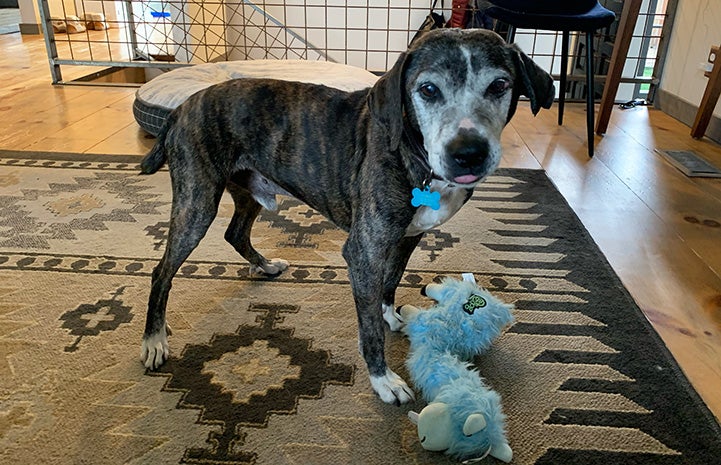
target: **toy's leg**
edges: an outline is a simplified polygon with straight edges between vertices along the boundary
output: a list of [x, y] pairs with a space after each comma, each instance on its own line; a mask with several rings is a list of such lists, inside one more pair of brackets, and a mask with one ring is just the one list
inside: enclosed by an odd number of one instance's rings
[[403, 322], [400, 316], [396, 311], [394, 302], [396, 289], [402, 277], [410, 257], [418, 244], [423, 234], [410, 237], [404, 237], [398, 246], [390, 255], [385, 263], [384, 278], [383, 301], [382, 306], [384, 319], [388, 324], [392, 331], [397, 331], [401, 330], [403, 326]]
[[398, 308], [397, 313], [403, 323], [407, 322], [411, 319], [422, 310], [412, 305], [407, 304]]

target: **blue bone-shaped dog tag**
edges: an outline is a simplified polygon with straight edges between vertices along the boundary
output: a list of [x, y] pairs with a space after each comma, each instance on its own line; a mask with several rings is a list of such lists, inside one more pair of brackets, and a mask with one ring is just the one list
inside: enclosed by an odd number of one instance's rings
[[434, 210], [440, 210], [440, 198], [441, 196], [439, 192], [432, 192], [429, 187], [425, 186], [424, 190], [417, 188], [412, 189], [412, 197], [411, 202], [412, 206], [416, 207], [423, 206], [427, 206]]

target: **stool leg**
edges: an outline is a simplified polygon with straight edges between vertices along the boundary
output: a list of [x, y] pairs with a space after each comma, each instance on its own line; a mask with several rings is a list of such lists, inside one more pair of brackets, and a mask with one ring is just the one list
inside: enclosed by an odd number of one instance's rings
[[594, 30], [586, 33], [587, 50], [586, 65], [587, 95], [587, 127], [588, 153], [589, 157], [593, 157], [594, 153], [594, 136], [593, 132], [594, 126], [594, 83], [593, 60], [593, 42]]
[[715, 107], [721, 95], [721, 57], [718, 53], [714, 53], [715, 57], [712, 70], [708, 76], [709, 79], [707, 84], [692, 128], [691, 135], [693, 138], [702, 139], [710, 122]]
[[570, 35], [570, 31], [563, 31], [562, 36], [562, 45], [560, 73], [560, 86], [558, 106], [558, 125], [563, 125], [563, 115], [564, 111], [567, 80], [568, 51]]

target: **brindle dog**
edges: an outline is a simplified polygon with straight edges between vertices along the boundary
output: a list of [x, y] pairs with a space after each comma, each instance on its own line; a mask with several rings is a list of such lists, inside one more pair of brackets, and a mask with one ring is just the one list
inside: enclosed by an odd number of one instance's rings
[[[275, 194], [289, 194], [310, 205], [349, 234], [342, 251], [346, 260], [358, 317], [360, 350], [366, 362], [373, 388], [385, 402], [405, 403], [415, 397], [406, 383], [387, 366], [384, 354], [384, 318], [396, 331], [402, 324], [394, 309], [395, 291], [409, 258], [424, 232], [445, 222], [470, 198], [473, 188], [496, 169], [501, 157], [500, 133], [515, 112], [519, 96], [528, 96], [534, 115], [541, 107], [549, 108], [555, 95], [552, 78], [514, 45], [508, 45], [495, 33], [484, 30], [435, 30], [414, 41], [393, 66], [372, 88], [349, 93], [319, 85], [260, 79], [230, 80], [197, 93], [172, 112], [152, 151], [142, 161], [142, 173], [154, 173], [167, 161], [171, 175], [173, 199], [166, 251], [153, 273], [141, 358], [147, 368], [155, 369], [169, 357], [165, 311], [173, 277], [212, 224], [224, 189], [232, 196], [236, 209], [224, 237], [260, 274], [275, 275], [287, 268], [286, 261], [266, 259], [252, 247], [250, 236], [252, 225], [261, 208], [275, 208]], [[428, 186], [436, 201], [423, 200], [416, 194]]]

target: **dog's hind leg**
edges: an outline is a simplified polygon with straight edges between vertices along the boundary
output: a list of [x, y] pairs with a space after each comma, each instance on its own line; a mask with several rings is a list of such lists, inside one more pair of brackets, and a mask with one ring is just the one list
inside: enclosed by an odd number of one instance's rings
[[251, 264], [250, 269], [251, 274], [261, 274], [271, 276], [275, 276], [283, 272], [289, 266], [287, 261], [279, 259], [268, 260], [253, 247], [250, 240], [252, 227], [254, 222], [262, 207], [254, 198], [248, 190], [231, 181], [226, 188], [234, 200], [235, 209], [234, 214], [225, 234], [225, 238], [235, 249], [239, 254]]
[[167, 339], [166, 310], [168, 297], [173, 278], [182, 264], [197, 246], [215, 217], [222, 192], [222, 186], [217, 186], [215, 190], [211, 188], [193, 188], [179, 180], [173, 184], [173, 200], [167, 244], [163, 257], [153, 271], [146, 323], [141, 352], [141, 360], [147, 368], [154, 369], [158, 367], [167, 359], [169, 352]]
[[416, 236], [404, 237], [401, 241], [397, 248], [394, 249], [385, 262], [384, 281], [382, 311], [383, 309], [383, 317], [392, 331], [397, 331], [401, 330], [404, 324], [400, 316], [396, 311], [394, 303], [396, 290], [399, 284], [411, 255], [422, 238], [422, 234]]

